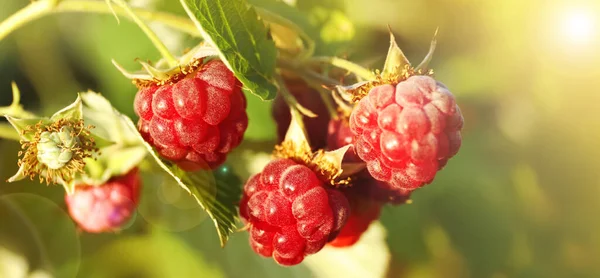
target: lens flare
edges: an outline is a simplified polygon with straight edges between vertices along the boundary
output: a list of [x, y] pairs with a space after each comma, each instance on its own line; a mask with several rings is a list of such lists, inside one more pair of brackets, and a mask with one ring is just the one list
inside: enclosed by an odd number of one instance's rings
[[578, 9], [569, 11], [565, 14], [562, 20], [562, 31], [565, 38], [570, 42], [580, 44], [585, 44], [591, 42], [597, 34], [596, 33], [596, 27], [595, 16], [588, 10], [582, 9]]

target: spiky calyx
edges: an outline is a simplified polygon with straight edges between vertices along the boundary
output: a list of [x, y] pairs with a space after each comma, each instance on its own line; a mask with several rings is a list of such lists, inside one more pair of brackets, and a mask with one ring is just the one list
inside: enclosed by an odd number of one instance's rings
[[[327, 124], [330, 119], [330, 114], [318, 91], [311, 87], [304, 81], [298, 79], [288, 78], [286, 84], [288, 90], [296, 99], [298, 103], [318, 116], [316, 117], [302, 117], [303, 124], [307, 132], [307, 138], [313, 151], [325, 148], [326, 144]], [[277, 125], [278, 144], [282, 142], [289, 127], [291, 120], [290, 108], [286, 103], [282, 95], [279, 93], [273, 102], [272, 109], [272, 116]]]

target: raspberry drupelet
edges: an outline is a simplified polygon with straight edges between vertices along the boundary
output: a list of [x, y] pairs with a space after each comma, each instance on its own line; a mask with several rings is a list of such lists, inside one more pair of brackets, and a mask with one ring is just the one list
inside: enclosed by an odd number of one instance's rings
[[[374, 179], [369, 173], [366, 168], [352, 177], [351, 188], [343, 190], [355, 192], [352, 194], [365, 199], [369, 199], [373, 201], [397, 205], [404, 204], [410, 197], [411, 190], [400, 188], [392, 188], [385, 182]], [[340, 148], [344, 146], [354, 144], [354, 135], [351, 130], [348, 121], [346, 117], [340, 116], [339, 118], [330, 120], [327, 139], [328, 145], [328, 149], [332, 150]], [[354, 163], [363, 162], [356, 153], [354, 147], [350, 147], [344, 157], [344, 162]]]
[[248, 120], [246, 112], [246, 99], [241, 89], [241, 84], [221, 60], [212, 60], [181, 78], [161, 85], [151, 84], [140, 89], [135, 97], [134, 110], [139, 117], [138, 128], [145, 140], [155, 147], [162, 157], [178, 164], [183, 170], [192, 171], [209, 168], [213, 169], [222, 164], [225, 160], [228, 153], [240, 144], [248, 124]]
[[137, 168], [135, 168], [125, 175], [112, 178], [106, 183], [100, 186], [77, 185], [74, 192], [70, 195], [66, 195], [65, 199], [68, 209], [69, 214], [82, 230], [91, 233], [96, 233], [117, 231], [132, 218], [139, 201], [141, 183]]
[[388, 183], [393, 190], [413, 190], [431, 182], [434, 178], [438, 170], [445, 166], [446, 162], [459, 151], [461, 143], [461, 135], [460, 131], [463, 125], [463, 118], [453, 96], [445, 86], [428, 76], [414, 75], [396, 85], [384, 84], [372, 88], [365, 97], [360, 100], [350, 116], [350, 127], [355, 136], [355, 150], [359, 157], [366, 162], [369, 173], [376, 179]]
[[250, 238], [250, 244], [255, 252], [265, 257], [273, 257], [276, 262], [282, 265], [296, 265], [303, 261], [306, 255], [313, 254], [322, 249], [327, 242], [333, 240], [345, 223], [349, 213], [349, 204], [345, 196], [338, 190], [326, 187], [313, 170], [290, 159], [281, 158], [270, 162], [263, 171], [250, 178], [244, 187], [244, 192], [240, 206], [240, 214], [249, 226]]
[[334, 240], [327, 244], [334, 247], [348, 247], [354, 245], [368, 228], [372, 222], [378, 219], [380, 215], [382, 204], [369, 198], [359, 195], [357, 191], [351, 189], [344, 191], [344, 194], [349, 200], [351, 211], [346, 223]]

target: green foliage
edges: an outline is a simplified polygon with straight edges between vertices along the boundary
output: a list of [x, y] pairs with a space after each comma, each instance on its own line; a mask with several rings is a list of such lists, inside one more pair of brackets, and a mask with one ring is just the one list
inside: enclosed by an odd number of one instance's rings
[[175, 235], [158, 230], [154, 230], [149, 234], [124, 236], [98, 250], [87, 260], [83, 261], [79, 275], [92, 278], [109, 277], [137, 277], [152, 278], [175, 277], [225, 277], [220, 269], [206, 262], [204, 257], [191, 248]]
[[355, 33], [354, 25], [345, 14], [343, 11], [343, 2], [329, 1], [317, 1], [309, 4], [299, 0], [296, 7], [287, 4], [279, 0], [248, 0], [252, 5], [278, 15], [290, 21], [311, 38], [314, 43], [316, 48], [313, 54], [318, 56], [337, 55], [347, 51], [348, 43], [354, 39]]
[[181, 0], [185, 7], [188, 14], [195, 22], [205, 40], [218, 48], [222, 59], [244, 85], [244, 89], [258, 96], [264, 100], [270, 100], [276, 96], [277, 90], [273, 80], [277, 55], [274, 42], [270, 40], [263, 22], [258, 17], [254, 8], [250, 8], [244, 0]]
[[259, 141], [275, 140], [277, 135], [275, 122], [271, 120], [266, 121], [265, 119], [272, 119], [272, 102], [263, 101], [257, 98], [247, 98], [248, 105], [247, 110], [249, 121], [248, 127], [244, 135], [244, 138], [252, 140], [261, 140]]

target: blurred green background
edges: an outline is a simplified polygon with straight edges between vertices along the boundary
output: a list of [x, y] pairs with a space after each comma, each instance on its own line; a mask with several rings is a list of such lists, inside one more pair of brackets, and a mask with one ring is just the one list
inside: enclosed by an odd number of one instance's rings
[[[333, 18], [333, 33], [342, 34], [332, 42], [352, 40], [341, 54], [370, 68], [381, 67], [388, 45], [388, 24], [410, 60], [419, 61], [426, 53], [434, 30], [439, 27], [438, 46], [431, 65], [435, 70], [437, 79], [446, 84], [456, 96], [465, 118], [462, 148], [432, 184], [416, 192], [411, 205], [384, 208], [381, 221], [387, 231], [385, 243], [391, 255], [385, 277], [482, 277], [497, 278], [520, 277], [600, 277], [600, 115], [600, 21], [600, 2], [560, 0], [551, 1], [403, 0], [362, 0], [334, 1], [298, 0], [298, 5], [305, 10], [317, 5], [345, 11]], [[78, 232], [66, 214], [62, 187], [41, 185], [34, 182], [0, 183], [0, 276], [19, 277], [306, 277], [322, 276], [322, 265], [307, 263], [291, 268], [278, 267], [272, 260], [255, 256], [248, 246], [246, 233], [235, 233], [225, 249], [220, 249], [212, 223], [184, 197], [169, 191], [159, 182], [147, 177], [141, 207], [133, 225], [119, 234], [90, 235]], [[128, 69], [137, 69], [135, 58], [155, 60], [160, 56], [138, 27], [123, 19], [119, 26], [113, 16], [89, 14], [61, 14], [43, 18], [21, 28], [0, 42], [0, 107], [11, 103], [10, 83], [15, 80], [20, 87], [25, 108], [48, 115], [73, 101], [76, 92], [92, 89], [106, 95], [117, 109], [131, 116], [135, 87], [111, 65], [112, 58]], [[270, 119], [270, 104], [249, 96], [250, 125], [244, 145], [229, 160], [241, 162], [236, 171], [243, 173], [252, 172], [255, 161], [264, 160], [276, 134]], [[5, 180], [16, 171], [18, 142], [0, 140], [0, 179]], [[365, 276], [334, 264], [346, 259], [336, 253], [324, 259], [336, 267], [333, 277], [377, 277], [380, 265], [358, 259], [355, 264], [374, 271]], [[152, 23], [153, 28], [175, 53], [194, 44], [195, 39]], [[134, 0], [132, 5], [181, 13], [177, 1]], [[0, 19], [4, 19], [30, 2], [23, 0], [1, 0]]]

